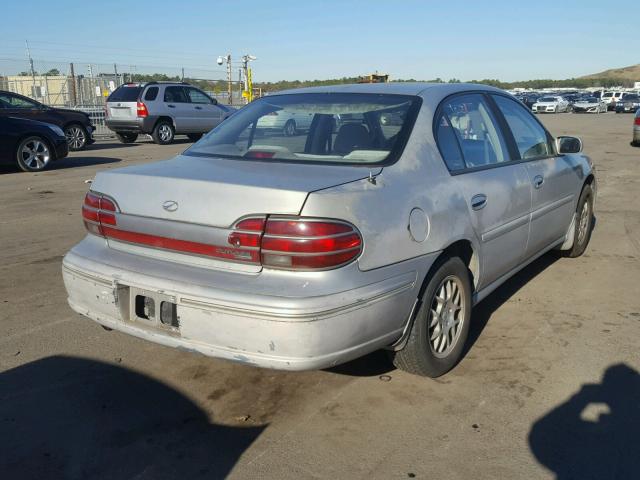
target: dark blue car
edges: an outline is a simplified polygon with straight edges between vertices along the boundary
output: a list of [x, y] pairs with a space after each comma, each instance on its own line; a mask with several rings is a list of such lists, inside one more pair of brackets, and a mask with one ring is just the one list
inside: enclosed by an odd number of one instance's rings
[[37, 121], [11, 117], [0, 117], [0, 164], [15, 164], [21, 169], [28, 172], [41, 171], [48, 167], [51, 161], [66, 157], [68, 153], [68, 144], [63, 130], [55, 125]]

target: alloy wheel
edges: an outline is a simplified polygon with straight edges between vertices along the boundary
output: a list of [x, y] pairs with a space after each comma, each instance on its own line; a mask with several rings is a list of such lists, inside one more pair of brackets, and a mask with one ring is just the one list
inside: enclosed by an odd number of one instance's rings
[[81, 127], [77, 126], [70, 126], [65, 131], [65, 136], [70, 149], [74, 150], [78, 150], [84, 147], [86, 142], [86, 136], [84, 131]]
[[45, 168], [49, 162], [51, 158], [49, 147], [41, 140], [37, 138], [33, 138], [22, 144], [19, 154], [19, 158], [24, 165], [30, 169], [35, 170], [41, 170]]
[[158, 131], [160, 139], [164, 142], [167, 142], [171, 140], [172, 134], [171, 128], [168, 124], [164, 124], [159, 127]]
[[440, 284], [436, 290], [432, 299], [428, 316], [429, 327], [428, 325], [429, 344], [433, 354], [439, 358], [444, 358], [453, 350], [460, 336], [465, 316], [465, 306], [462, 282], [455, 276], [447, 276]]
[[588, 230], [589, 226], [590, 212], [589, 202], [585, 201], [582, 207], [580, 214], [578, 228], [578, 244], [581, 245], [584, 241], [587, 235]]

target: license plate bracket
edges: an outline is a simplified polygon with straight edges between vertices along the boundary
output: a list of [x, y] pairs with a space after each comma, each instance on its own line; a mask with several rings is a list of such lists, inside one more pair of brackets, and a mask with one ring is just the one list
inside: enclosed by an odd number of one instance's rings
[[134, 287], [129, 287], [129, 311], [128, 320], [135, 323], [149, 327], [161, 329], [175, 334], [179, 334], [180, 328], [179, 317], [177, 311], [176, 297], [171, 295]]

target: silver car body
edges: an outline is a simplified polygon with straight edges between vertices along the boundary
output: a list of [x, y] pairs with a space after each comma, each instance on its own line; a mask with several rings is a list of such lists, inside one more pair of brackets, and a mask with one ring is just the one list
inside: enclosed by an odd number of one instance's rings
[[[309, 272], [279, 270], [182, 254], [88, 235], [63, 258], [63, 276], [71, 308], [105, 326], [164, 345], [258, 366], [293, 370], [327, 368], [381, 348], [401, 348], [430, 268], [443, 252], [459, 247], [470, 248], [469, 267], [473, 276], [475, 304], [523, 267], [552, 248], [571, 248], [577, 201], [585, 181], [596, 187], [591, 160], [583, 154], [553, 155], [532, 160], [511, 161], [497, 167], [471, 169], [451, 174], [444, 162], [435, 139], [433, 121], [440, 104], [450, 96], [470, 92], [505, 95], [501, 90], [478, 85], [402, 83], [349, 85], [300, 90], [282, 93], [319, 92], [396, 94], [418, 96], [422, 103], [410, 136], [399, 159], [389, 166], [320, 165], [204, 158], [183, 155], [167, 161], [100, 172], [90, 188], [114, 199], [119, 206], [118, 225], [133, 226], [142, 232], [187, 240], [226, 239], [232, 225], [241, 217], [258, 213], [338, 219], [351, 223], [360, 232], [364, 246], [357, 260], [337, 269]], [[180, 326], [177, 330], [141, 321], [132, 311], [132, 298], [138, 294], [175, 304]], [[475, 203], [480, 196], [486, 201], [479, 209]]]
[[[145, 84], [127, 84], [118, 88], [123, 89], [134, 89], [139, 90], [138, 96], [127, 101], [113, 100], [114, 95], [109, 97], [106, 104], [106, 126], [116, 132], [130, 132], [150, 134], [160, 119], [169, 119], [172, 123], [176, 134], [205, 133], [216, 127], [225, 118], [231, 114], [227, 109], [218, 105], [217, 101], [192, 85], [180, 83], [166, 82], [153, 82]], [[144, 116], [139, 115], [138, 108], [141, 102], [148, 113]]]
[[632, 143], [637, 146], [640, 146], [640, 108], [635, 114], [633, 130], [633, 136]]
[[582, 112], [589, 113], [607, 113], [607, 103], [601, 100], [593, 102], [585, 101], [580, 101], [576, 102], [573, 106], [574, 112], [578, 113]]

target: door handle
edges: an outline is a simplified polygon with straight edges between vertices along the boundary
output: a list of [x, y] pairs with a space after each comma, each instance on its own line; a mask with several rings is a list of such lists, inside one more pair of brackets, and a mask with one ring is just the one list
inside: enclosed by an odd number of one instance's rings
[[477, 194], [472, 197], [471, 202], [471, 206], [473, 210], [479, 210], [485, 207], [487, 202], [487, 198], [486, 195], [482, 194]]
[[202, 107], [198, 106], [194, 107], [196, 110], [202, 110]]
[[175, 108], [175, 105], [170, 104], [166, 105], [170, 108]]
[[534, 187], [537, 189], [541, 188], [544, 182], [544, 180], [543, 176], [539, 175], [538, 175], [534, 177], [533, 182]]

